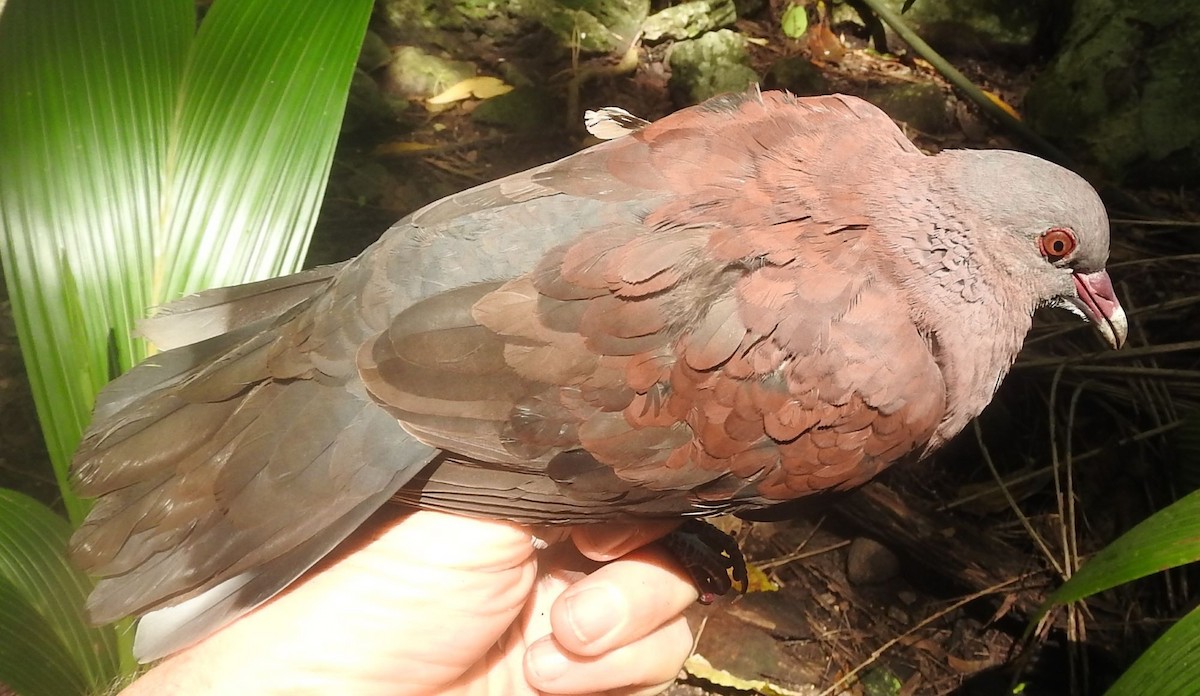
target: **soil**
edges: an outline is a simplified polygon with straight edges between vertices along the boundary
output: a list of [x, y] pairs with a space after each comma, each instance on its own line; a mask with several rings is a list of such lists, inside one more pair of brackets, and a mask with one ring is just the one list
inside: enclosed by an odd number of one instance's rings
[[[1074, 534], [1064, 547], [1086, 556], [1169, 500], [1174, 492], [1168, 440], [1139, 433], [1178, 421], [1179, 413], [1195, 404], [1196, 390], [1067, 370], [1050, 407], [1054, 370], [1037, 361], [1048, 356], [1095, 353], [1100, 348], [1068, 319], [1049, 316], [1039, 323], [1033, 342], [979, 425], [979, 440], [969, 431], [931, 460], [895, 469], [863, 492], [831, 501], [806, 501], [802, 516], [785, 522], [727, 522], [745, 549], [748, 559], [779, 587], [723, 601], [716, 610], [696, 610], [703, 625], [698, 652], [717, 667], [745, 680], [764, 680], [780, 693], [1010, 694], [1013, 684], [1023, 684], [1025, 694], [1099, 693], [1172, 619], [1178, 617], [1192, 596], [1178, 574], [1103, 595], [1071, 620], [1083, 620], [1087, 633], [1070, 632], [1066, 614], [1057, 612], [1031, 640], [1022, 640], [1030, 616], [1061, 578], [1030, 532], [1039, 532], [1052, 559], [1069, 556], [1063, 546], [1064, 528]], [[401, 114], [344, 137], [315, 239], [310, 264], [338, 261], [356, 254], [396, 220], [435, 198], [571, 153], [590, 142], [577, 115], [556, 127], [523, 134], [478, 123], [469, 114], [480, 102], [458, 102], [452, 109], [432, 114], [415, 100]], [[819, 70], [830, 90], [866, 95], [881, 84], [932, 84], [944, 97], [945, 126], [938, 133], [900, 124], [922, 148], [1015, 147], [1018, 145], [949, 88], [942, 78], [897, 44], [893, 56], [867, 51], [866, 37], [822, 26], [821, 36], [793, 42], [781, 35], [769, 6], [737, 27], [743, 34], [766, 39], [752, 48], [753, 67], [763, 76], [784, 57], [805, 61]], [[56, 499], [6, 301], [0, 300], [0, 485], [19, 488], [41, 499]], [[543, 76], [566, 114], [567, 76], [616, 58], [572, 56], [544, 32], [530, 31], [507, 44], [500, 30], [484, 41], [442, 32], [436, 45], [455, 59], [472, 61], [483, 74], [503, 75], [503, 62], [517, 60], [528, 74]], [[652, 120], [680, 106], [672, 101], [664, 44], [641, 48], [631, 73], [604, 74], [583, 84], [580, 109], [617, 105]], [[1171, 256], [1187, 246], [1165, 233], [1123, 227], [1113, 260], [1128, 263], [1119, 286], [1128, 307], [1148, 307], [1196, 290], [1170, 278], [1172, 267], [1137, 265], [1149, 255]], [[1017, 108], [1037, 62], [1013, 62], [1012, 57], [955, 59], [967, 76]], [[1185, 339], [1181, 315], [1146, 314], [1131, 333], [1137, 346]], [[1074, 518], [1061, 511], [1053, 478], [1047, 469], [1053, 449], [1075, 456]], [[1174, 193], [1135, 191], [1125, 193], [1177, 216], [1194, 203]], [[737, 693], [702, 676], [686, 674], [670, 694]], [[1005, 478], [1028, 474], [1009, 488], [1023, 512], [1023, 522], [1000, 493], [985, 461], [989, 455]], [[1074, 389], [1083, 385], [1081, 404], [1073, 414], [1067, 409]], [[847, 572], [850, 549], [868, 547]], [[393, 46], [398, 38], [375, 28]]]

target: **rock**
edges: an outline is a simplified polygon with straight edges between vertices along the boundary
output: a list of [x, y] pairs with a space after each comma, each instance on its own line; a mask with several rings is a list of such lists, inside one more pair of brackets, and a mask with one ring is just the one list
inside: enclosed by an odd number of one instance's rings
[[649, 17], [642, 26], [643, 39], [651, 43], [664, 39], [674, 39], [678, 40], [694, 38], [705, 32], [734, 24], [738, 15], [733, 0], [693, 0], [669, 7]]
[[[902, 16], [903, 20], [940, 53], [951, 55], [994, 56], [1030, 56], [1033, 52], [1035, 42], [1044, 23], [1049, 22], [1053, 4], [1037, 0], [916, 0]], [[834, 25], [849, 22], [862, 25], [862, 20], [848, 3], [834, 4], [831, 18]], [[899, 13], [906, 0], [883, 0], [884, 4]], [[900, 41], [889, 29], [888, 37], [889, 47]]]
[[471, 119], [484, 124], [501, 126], [517, 132], [530, 133], [560, 127], [561, 123], [555, 123], [554, 114], [562, 114], [562, 108], [546, 90], [533, 87], [518, 87], [512, 91], [483, 101], [471, 111]]
[[381, 0], [377, 5], [376, 13], [391, 30], [404, 39], [415, 41], [428, 38], [428, 33], [433, 30], [458, 31], [477, 24], [481, 21], [499, 16], [509, 9], [509, 3], [493, 0]]
[[1189, 185], [1200, 179], [1200, 119], [1195, 116], [1195, 100], [1200, 91], [1200, 67], [1194, 39], [1200, 28], [1200, 4], [1190, 0], [1166, 0], [1150, 4], [1135, 0], [1078, 0], [1074, 18], [1058, 55], [1034, 84], [1026, 98], [1026, 118], [1040, 132], [1099, 165], [1110, 177], [1163, 186]]
[[363, 71], [370, 72], [389, 64], [392, 59], [391, 49], [380, 35], [368, 29], [365, 35], [356, 66]]
[[823, 72], [804, 56], [789, 56], [777, 60], [771, 67], [764, 78], [764, 86], [770, 89], [784, 89], [801, 96], [826, 94], [831, 91], [830, 85]]
[[718, 94], [743, 91], [750, 85], [758, 82], [759, 76], [749, 65], [748, 44], [742, 35], [725, 29], [704, 34], [698, 38], [673, 44], [668, 61], [672, 72], [669, 83], [672, 93], [678, 102], [688, 104], [702, 101]]
[[568, 4], [557, 0], [524, 0], [513, 11], [527, 18], [536, 20], [553, 33], [564, 46], [576, 46], [587, 52], [611, 52], [628, 47], [649, 14], [650, 0], [574, 0]]
[[388, 93], [407, 98], [427, 98], [438, 94], [453, 85], [476, 74], [476, 68], [471, 63], [463, 61], [453, 61], [430, 54], [414, 46], [404, 46], [395, 51], [392, 61], [387, 67], [384, 88]]
[[391, 106], [382, 94], [378, 83], [361, 69], [356, 69], [351, 80], [345, 113], [341, 127], [343, 133], [353, 132], [388, 119], [393, 115]]
[[938, 85], [928, 82], [896, 82], [878, 85], [866, 89], [860, 95], [880, 108], [895, 120], [902, 122], [919, 132], [927, 134], [940, 134], [948, 131], [952, 122], [951, 114], [946, 95]]
[[886, 547], [872, 539], [860, 537], [852, 541], [848, 550], [847, 561], [847, 578], [853, 585], [869, 585], [883, 583], [895, 577], [899, 571], [899, 560], [895, 554]]

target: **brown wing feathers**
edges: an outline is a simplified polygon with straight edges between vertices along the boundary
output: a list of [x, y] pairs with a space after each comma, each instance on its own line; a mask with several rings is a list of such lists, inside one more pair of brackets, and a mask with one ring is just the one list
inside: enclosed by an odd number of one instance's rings
[[[870, 228], [863, 217], [846, 216], [814, 198], [816, 172], [793, 166], [769, 178], [761, 176], [763, 159], [817, 134], [804, 131], [776, 105], [742, 104], [736, 124], [718, 109], [699, 109], [674, 119], [669, 130], [650, 126], [597, 152], [594, 160], [576, 160], [538, 174], [539, 184], [581, 195], [631, 197], [598, 176], [601, 171], [627, 185], [671, 192], [636, 218], [594, 227], [547, 253], [531, 273], [503, 284], [460, 291], [453, 326], [470, 325], [471, 352], [460, 356], [447, 344], [435, 365], [423, 359], [434, 336], [451, 329], [420, 306], [401, 313], [360, 364], [369, 390], [422, 440], [472, 457], [526, 467], [533, 461], [551, 462], [558, 475], [603, 464], [630, 488], [689, 491], [677, 497], [675, 513], [720, 495], [762, 503], [859, 483], [929, 438], [943, 410], [939, 369], [871, 253]], [[587, 485], [574, 478], [560, 495], [587, 499]], [[828, 99], [833, 114], [844, 119], [843, 102]], [[466, 388], [436, 388], [450, 380], [467, 379]], [[486, 426], [468, 424], [474, 411]]]

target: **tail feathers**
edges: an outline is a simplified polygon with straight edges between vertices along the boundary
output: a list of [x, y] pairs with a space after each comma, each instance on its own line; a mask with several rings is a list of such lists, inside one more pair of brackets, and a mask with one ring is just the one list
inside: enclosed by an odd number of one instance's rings
[[[83, 446], [88, 448], [89, 442], [111, 428], [111, 423], [116, 415], [135, 403], [145, 400], [148, 395], [156, 391], [164, 391], [179, 384], [199, 370], [201, 365], [217, 356], [222, 355], [260, 334], [267, 327], [264, 321], [263, 325], [254, 325], [243, 327], [230, 333], [152, 356], [133, 369], [116, 378], [106, 386], [97, 399], [93, 412], [92, 420], [84, 439]], [[82, 450], [75, 455], [76, 462], [87, 456]]]
[[[271, 330], [283, 316], [297, 311], [325, 290], [344, 264], [321, 267], [293, 275], [243, 285], [204, 291], [163, 306], [155, 316], [139, 323], [139, 332], [162, 351], [108, 384], [98, 398], [84, 446], [119, 412], [135, 402], [144, 401], [151, 392], [162, 391], [191, 379], [223, 355], [226, 364], [235, 353], [270, 345], [276, 335]], [[75, 459], [87, 458], [82, 451]]]
[[[130, 455], [128, 469], [107, 474], [105, 482], [123, 484], [101, 496], [93, 512], [72, 538], [73, 559], [101, 579], [89, 599], [89, 609], [95, 621], [103, 622], [171, 604], [202, 593], [243, 573], [278, 561], [318, 536], [345, 536], [356, 524], [345, 523], [361, 505], [378, 506], [388, 498], [378, 494], [398, 488], [434, 456], [435, 450], [414, 440], [385, 412], [344, 389], [308, 381], [264, 382], [243, 397], [215, 404], [186, 404], [164, 422], [204, 425], [193, 438], [168, 428], [160, 433], [163, 444], [189, 437], [188, 446], [155, 448], [141, 461]], [[156, 423], [145, 427], [147, 446], [155, 441]]]
[[133, 648], [135, 656], [142, 663], [153, 661], [189, 646], [271, 598], [314, 565], [387, 500], [406, 477], [397, 476], [390, 484], [365, 500], [326, 529], [292, 550], [265, 564], [237, 575], [181, 603], [149, 612], [139, 620]]
[[[93, 423], [76, 455], [72, 474], [81, 495], [99, 497], [90, 515], [72, 538], [72, 559], [100, 579], [87, 604], [94, 621], [103, 622], [178, 604], [221, 587], [213, 596], [227, 595], [210, 606], [195, 609], [186, 626], [215, 626], [281, 589], [353, 529], [437, 453], [433, 448], [417, 441], [345, 376], [354, 375], [353, 356], [331, 351], [321, 359], [342, 370], [334, 375], [315, 366], [303, 346], [309, 324], [296, 318], [329, 282], [334, 269], [319, 269], [303, 278], [281, 279], [230, 291], [230, 295], [207, 294], [184, 301], [192, 305], [171, 317], [199, 316], [227, 305], [248, 302], [223, 325], [234, 330], [157, 355], [113, 382], [100, 396]], [[178, 644], [168, 629], [148, 645]]]
[[242, 327], [277, 318], [282, 313], [323, 291], [345, 263], [314, 268], [295, 274], [242, 285], [208, 290], [188, 296], [160, 307], [154, 316], [139, 323], [139, 333], [163, 351], [191, 344], [234, 331]]

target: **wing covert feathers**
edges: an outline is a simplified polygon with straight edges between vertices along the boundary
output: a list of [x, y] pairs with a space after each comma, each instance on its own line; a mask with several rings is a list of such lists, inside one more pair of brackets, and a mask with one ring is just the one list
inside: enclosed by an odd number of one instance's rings
[[[818, 156], [786, 167], [763, 167], [778, 151], [807, 152], [811, 142], [878, 149], [880, 158], [920, 156], [881, 114], [857, 101], [834, 98], [794, 101], [766, 94], [762, 100], [698, 107], [533, 173], [532, 178], [544, 192], [620, 201], [644, 198], [646, 205], [603, 207], [604, 216], [581, 220], [577, 236], [550, 249], [530, 271], [514, 279], [449, 291], [400, 312], [385, 332], [360, 352], [359, 365], [369, 392], [423, 442], [487, 462], [546, 466], [558, 472], [604, 466], [616, 475], [602, 489], [653, 490], [675, 499], [676, 515], [725, 495], [729, 504], [762, 504], [858, 484], [929, 440], [945, 409], [941, 373], [896, 284], [869, 219], [838, 196], [836, 163]], [[560, 495], [582, 501], [599, 479], [592, 475], [559, 487]], [[443, 463], [426, 487], [449, 481], [458, 463]], [[452, 343], [469, 338], [472, 350], [454, 350]], [[571, 517], [557, 508], [542, 520]], [[575, 520], [597, 515], [581, 506]]]

